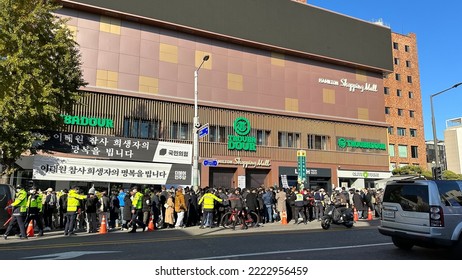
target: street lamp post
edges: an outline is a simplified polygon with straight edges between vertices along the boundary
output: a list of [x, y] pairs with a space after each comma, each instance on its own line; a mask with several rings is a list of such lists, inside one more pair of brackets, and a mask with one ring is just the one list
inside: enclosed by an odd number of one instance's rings
[[193, 171], [192, 169], [193, 175], [193, 191], [197, 191], [199, 187], [199, 172], [198, 168], [199, 152], [199, 140], [198, 129], [200, 128], [200, 124], [198, 114], [198, 73], [204, 62], [209, 59], [209, 55], [205, 55], [202, 60], [200, 65], [194, 72], [194, 111], [193, 126], [194, 124], [193, 133]]
[[435, 168], [439, 168], [440, 166], [439, 154], [438, 147], [438, 143], [436, 130], [436, 126], [434, 113], [433, 102], [433, 97], [434, 97], [443, 93], [449, 90], [457, 87], [461, 85], [462, 85], [462, 82], [456, 84], [451, 87], [439, 92], [434, 94], [430, 96], [431, 112], [432, 122], [433, 136], [435, 155]]

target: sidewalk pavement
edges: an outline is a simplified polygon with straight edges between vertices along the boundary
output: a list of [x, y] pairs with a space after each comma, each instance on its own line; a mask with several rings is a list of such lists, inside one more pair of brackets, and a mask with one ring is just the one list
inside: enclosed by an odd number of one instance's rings
[[[157, 234], [161, 236], [170, 235], [174, 234], [179, 236], [182, 234], [189, 236], [216, 236], [232, 234], [246, 234], [272, 232], [294, 231], [313, 230], [323, 230], [319, 221], [308, 222], [306, 225], [302, 223], [295, 225], [292, 221], [287, 224], [282, 224], [279, 222], [262, 224], [258, 227], [252, 227], [246, 230], [243, 230], [238, 227], [234, 230], [221, 227], [208, 228], [202, 229], [197, 226], [174, 229], [156, 229], [151, 232], [146, 231], [142, 232], [142, 228], [138, 228], [136, 235], [150, 235], [154, 236]], [[61, 238], [68, 238], [72, 239], [99, 235], [99, 233], [87, 233], [83, 231], [79, 232], [75, 236], [69, 237], [64, 236], [63, 230], [53, 230], [55, 231], [45, 232], [43, 237], [38, 237], [36, 233], [34, 237], [30, 237], [26, 240], [22, 240], [15, 236], [8, 236], [7, 241], [0, 235], [0, 246], [3, 244], [7, 244], [27, 242], [32, 242], [42, 240]], [[354, 224], [353, 228], [373, 227], [380, 225], [380, 220], [376, 218], [372, 220], [359, 220]], [[115, 229], [110, 231], [105, 235], [122, 234], [126, 234], [127, 237], [130, 236], [126, 231], [122, 231], [119, 229]], [[342, 229], [347, 229], [342, 225], [332, 225], [329, 230]]]

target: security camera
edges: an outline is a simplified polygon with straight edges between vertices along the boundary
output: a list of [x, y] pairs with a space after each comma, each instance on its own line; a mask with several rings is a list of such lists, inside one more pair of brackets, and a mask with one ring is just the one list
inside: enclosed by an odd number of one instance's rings
[[193, 125], [197, 128], [200, 128], [201, 126], [201, 124], [199, 123], [195, 123], [195, 125]]

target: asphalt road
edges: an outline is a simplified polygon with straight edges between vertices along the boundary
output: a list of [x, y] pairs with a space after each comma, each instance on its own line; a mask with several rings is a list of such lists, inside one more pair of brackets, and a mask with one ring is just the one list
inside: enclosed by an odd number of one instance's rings
[[270, 224], [246, 230], [234, 230], [219, 228], [201, 229], [197, 227], [182, 229], [157, 230], [153, 232], [139, 232], [135, 234], [119, 231], [102, 234], [92, 234], [80, 233], [76, 236], [70, 237], [64, 237], [61, 232], [46, 233], [46, 237], [33, 237], [26, 241], [20, 240], [14, 237], [0, 241], [0, 259], [9, 260], [40, 260], [61, 259], [84, 260], [247, 260], [403, 260], [446, 260], [454, 258], [445, 250], [426, 249], [415, 247], [410, 251], [403, 251], [396, 248], [391, 242], [391, 238], [381, 235], [377, 230], [378, 220], [368, 222], [364, 221], [357, 222], [353, 228], [349, 229], [342, 226], [333, 226], [328, 230], [322, 230], [318, 222], [313, 222], [306, 225], [292, 225]]

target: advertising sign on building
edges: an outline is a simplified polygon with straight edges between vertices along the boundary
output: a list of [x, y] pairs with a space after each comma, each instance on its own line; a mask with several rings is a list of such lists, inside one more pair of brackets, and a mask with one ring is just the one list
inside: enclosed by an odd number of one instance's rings
[[149, 140], [97, 135], [82, 134], [65, 132], [46, 131], [48, 132], [39, 132], [49, 137], [39, 148], [57, 152], [73, 154], [86, 157], [113, 159], [132, 161], [159, 162], [181, 164], [191, 164], [192, 160], [192, 145], [188, 144]]
[[228, 150], [234, 150], [241, 151], [239, 150], [250, 151], [256, 151], [256, 145], [257, 141], [255, 137], [251, 136], [248, 136], [251, 130], [250, 122], [247, 118], [243, 117], [237, 117], [234, 122], [234, 130], [237, 135], [228, 135]]
[[123, 161], [116, 161], [85, 159], [54, 157], [42, 156], [34, 156], [33, 169], [33, 179], [40, 180], [75, 181], [113, 182], [120, 183], [151, 184], [174, 184], [187, 185], [191, 184], [191, 166], [179, 164], [151, 163], [132, 162], [129, 164]]

